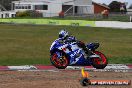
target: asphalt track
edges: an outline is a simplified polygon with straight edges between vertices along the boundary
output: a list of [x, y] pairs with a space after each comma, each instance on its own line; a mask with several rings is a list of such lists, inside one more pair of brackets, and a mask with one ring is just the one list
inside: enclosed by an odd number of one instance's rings
[[[128, 64], [130, 65], [120, 64], [109, 64], [104, 68], [106, 69], [98, 69], [94, 68], [91, 66], [69, 66], [65, 69], [62, 70], [65, 71], [79, 71], [83, 68], [87, 71], [96, 72], [94, 71], [99, 72], [97, 71], [102, 72], [108, 72], [106, 71], [111, 72], [132, 72], [132, 65]], [[0, 71], [57, 71], [60, 69], [55, 68], [55, 67], [50, 65], [46, 66], [47, 65], [26, 65], [22, 66], [0, 66]]]

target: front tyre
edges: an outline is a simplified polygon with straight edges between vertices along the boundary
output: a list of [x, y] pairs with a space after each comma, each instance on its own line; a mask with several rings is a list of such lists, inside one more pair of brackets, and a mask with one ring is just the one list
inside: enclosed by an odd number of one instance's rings
[[[60, 69], [64, 69], [68, 66], [69, 62], [69, 61], [65, 54], [63, 52], [61, 58], [58, 58], [60, 57], [56, 54], [58, 53], [53, 53], [51, 56], [50, 60], [52, 64], [53, 65], [57, 68]], [[60, 51], [60, 53], [61, 53], [61, 52]]]
[[100, 56], [100, 58], [92, 58], [92, 64], [94, 68], [99, 69], [103, 69], [107, 66], [108, 62], [106, 56], [102, 53], [98, 51], [94, 51], [94, 53]]

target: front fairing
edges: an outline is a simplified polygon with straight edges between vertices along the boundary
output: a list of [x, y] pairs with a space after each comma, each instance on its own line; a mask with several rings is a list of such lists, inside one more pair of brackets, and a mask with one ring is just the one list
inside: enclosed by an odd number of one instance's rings
[[59, 39], [55, 40], [51, 45], [50, 48], [50, 52], [52, 52], [56, 50], [57, 48], [58, 50], [60, 46], [63, 46], [63, 44], [59, 43]]
[[[55, 40], [52, 44], [50, 48], [50, 52], [52, 56], [52, 53], [57, 52], [57, 50], [62, 51], [66, 54], [68, 58], [70, 63], [68, 64], [71, 65], [88, 65], [89, 63], [87, 59], [86, 60], [84, 56], [85, 52], [81, 49], [83, 48], [78, 47], [76, 43], [63, 44], [57, 43], [59, 42]], [[68, 47], [70, 48], [72, 49], [68, 49]]]
[[70, 58], [70, 65], [88, 65], [89, 63], [87, 59], [86, 60], [84, 55], [85, 55], [84, 49], [83, 51], [82, 48], [78, 47], [79, 46], [75, 43], [73, 43], [71, 44], [72, 52], [68, 53], [68, 55]]
[[71, 57], [70, 61], [70, 65], [76, 65], [74, 64], [78, 65], [82, 63], [83, 63], [84, 57], [83, 53], [82, 55], [82, 51], [83, 50], [79, 49], [74, 51], [70, 53], [69, 52], [70, 59]]

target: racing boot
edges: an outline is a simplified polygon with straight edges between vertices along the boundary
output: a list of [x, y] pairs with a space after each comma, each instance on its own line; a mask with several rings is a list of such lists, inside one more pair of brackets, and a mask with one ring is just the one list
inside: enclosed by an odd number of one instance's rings
[[85, 57], [86, 59], [91, 58], [97, 57], [98, 56], [94, 55], [92, 51], [88, 50], [88, 49], [83, 42], [79, 41], [78, 44], [78, 46], [82, 48], [84, 51], [86, 55]]
[[95, 54], [91, 51], [87, 49], [86, 51], [85, 49], [85, 52], [87, 56], [86, 60], [87, 59], [92, 58], [99, 58], [101, 57]]
[[88, 58], [93, 54], [90, 50], [86, 49], [88, 50], [85, 50], [86, 55], [87, 55], [86, 59], [90, 59]]
[[86, 55], [85, 56], [86, 59], [88, 59], [93, 53], [85, 47], [83, 47], [83, 49]]

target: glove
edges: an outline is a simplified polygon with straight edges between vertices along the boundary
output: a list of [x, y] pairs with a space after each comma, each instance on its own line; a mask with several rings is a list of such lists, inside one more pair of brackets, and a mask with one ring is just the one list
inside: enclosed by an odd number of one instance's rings
[[81, 41], [78, 41], [76, 42], [82, 45], [85, 45], [85, 43]]

